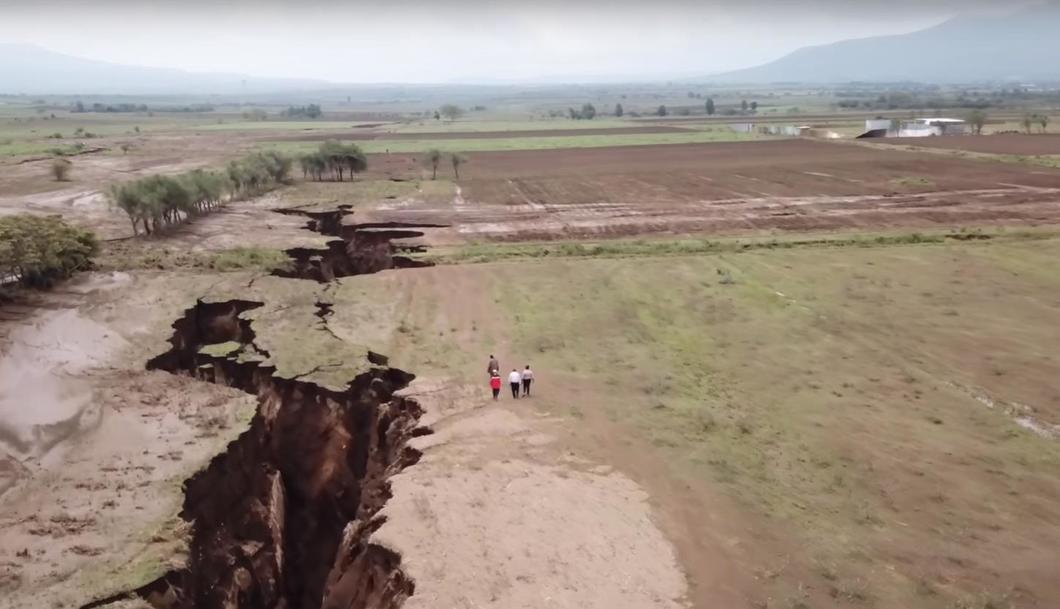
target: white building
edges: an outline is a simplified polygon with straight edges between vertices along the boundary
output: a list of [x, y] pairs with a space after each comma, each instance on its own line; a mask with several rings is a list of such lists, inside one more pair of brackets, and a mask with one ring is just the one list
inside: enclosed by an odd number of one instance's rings
[[865, 132], [858, 138], [907, 137], [925, 137], [951, 135], [965, 135], [969, 132], [966, 122], [960, 119], [935, 117], [930, 117], [904, 121], [896, 119], [871, 119], [865, 121]]

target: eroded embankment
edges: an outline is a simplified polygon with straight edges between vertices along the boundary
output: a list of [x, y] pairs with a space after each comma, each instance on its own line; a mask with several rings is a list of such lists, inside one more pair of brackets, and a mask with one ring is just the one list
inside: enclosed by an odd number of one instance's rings
[[290, 278], [311, 279], [320, 282], [327, 282], [342, 277], [374, 273], [393, 268], [413, 268], [431, 266], [430, 263], [412, 258], [408, 255], [425, 251], [424, 246], [396, 243], [396, 241], [421, 237], [425, 234], [417, 229], [445, 227], [437, 224], [417, 224], [390, 222], [380, 223], [345, 224], [342, 219], [353, 213], [348, 205], [343, 205], [334, 210], [317, 212], [294, 209], [278, 209], [273, 211], [286, 215], [296, 215], [308, 218], [305, 229], [318, 233], [339, 238], [326, 244], [325, 248], [292, 248], [285, 251], [291, 260], [290, 268], [275, 271], [273, 275]]
[[400, 555], [368, 541], [370, 536], [383, 522], [375, 516], [390, 495], [388, 477], [419, 460], [420, 453], [406, 445], [410, 438], [430, 432], [416, 425], [422, 409], [414, 400], [393, 395], [412, 380], [413, 375], [388, 366], [386, 357], [366, 352], [365, 370], [339, 392], [310, 382], [275, 377], [267, 352], [255, 345], [251, 321], [242, 317], [243, 312], [262, 306], [260, 302], [236, 300], [219, 303], [198, 303], [173, 324], [172, 349], [148, 362], [147, 367], [238, 388], [259, 397], [259, 407], [247, 430], [203, 470], [186, 481], [182, 517], [193, 524], [187, 565], [131, 593], [85, 605], [92, 608], [136, 594], [158, 607], [170, 609], [300, 608], [387, 609], [398, 607], [413, 591], [413, 584], [400, 569]]

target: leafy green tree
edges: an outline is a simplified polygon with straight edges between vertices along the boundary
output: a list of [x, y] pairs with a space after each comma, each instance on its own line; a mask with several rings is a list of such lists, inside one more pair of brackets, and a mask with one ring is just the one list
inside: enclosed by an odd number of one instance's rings
[[56, 158], [52, 160], [50, 168], [51, 173], [55, 181], [67, 181], [72, 168], [72, 163], [70, 160], [63, 158]]
[[749, 105], [747, 101], [742, 99], [741, 104], [741, 110], [746, 113], [748, 111]]
[[432, 171], [432, 180], [436, 180], [437, 170], [443, 156], [442, 152], [436, 148], [432, 148], [427, 151], [424, 157], [425, 163], [431, 167]]
[[450, 153], [450, 158], [455, 177], [459, 181], [459, 168], [466, 163], [468, 159], [463, 154], [456, 152]]
[[259, 195], [289, 181], [289, 174], [293, 164], [291, 159], [279, 153], [270, 151], [253, 154], [228, 163], [223, 172], [197, 170], [174, 176], [155, 175], [112, 186], [107, 190], [107, 197], [111, 205], [124, 211], [130, 221], [134, 235], [142, 233], [148, 235], [158, 233], [173, 225], [185, 222], [201, 214], [213, 211], [227, 201]]
[[750, 104], [750, 108], [753, 113], [756, 113], [759, 105], [757, 101], [752, 101]]
[[27, 214], [16, 214], [0, 217], [0, 283], [14, 281], [26, 286], [39, 287], [49, 287], [57, 280], [69, 277], [78, 271], [91, 269], [92, 257], [98, 253], [98, 242], [93, 232], [67, 225], [59, 216], [42, 216]]
[[581, 118], [588, 120], [595, 118], [597, 112], [593, 104], [587, 103], [583, 105], [580, 114]]
[[664, 105], [660, 105], [657, 110], [656, 112], [657, 116], [664, 117], [668, 115], [668, 110], [666, 106]]
[[715, 102], [711, 97], [706, 100], [705, 107], [706, 113], [708, 116], [712, 116], [716, 113]]
[[983, 129], [987, 122], [987, 115], [983, 110], [976, 109], [968, 113], [966, 120], [972, 128], [974, 134], [981, 135]]
[[621, 117], [624, 115], [624, 111], [623, 107], [621, 103], [617, 103], [615, 107], [614, 113], [616, 117]]

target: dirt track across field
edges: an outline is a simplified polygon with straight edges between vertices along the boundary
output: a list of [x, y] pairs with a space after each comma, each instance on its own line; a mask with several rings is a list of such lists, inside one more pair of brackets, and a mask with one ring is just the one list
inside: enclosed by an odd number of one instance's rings
[[269, 141], [323, 141], [335, 139], [358, 141], [373, 140], [410, 140], [414, 141], [427, 140], [501, 139], [529, 137], [565, 137], [637, 134], [672, 133], [687, 133], [695, 130], [679, 127], [658, 125], [650, 126], [622, 128], [549, 129], [518, 131], [438, 132], [381, 132], [347, 131], [322, 133], [318, 132], [280, 136], [269, 135]]
[[945, 137], [933, 137], [890, 139], [879, 140], [879, 143], [900, 144], [923, 147], [997, 154], [1036, 155], [1060, 155], [1060, 134], [1001, 134], [997, 135]]

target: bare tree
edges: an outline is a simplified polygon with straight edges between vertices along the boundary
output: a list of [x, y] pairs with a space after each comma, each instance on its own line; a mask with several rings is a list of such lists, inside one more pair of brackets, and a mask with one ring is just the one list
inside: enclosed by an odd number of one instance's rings
[[1037, 117], [1039, 126], [1042, 133], [1046, 133], [1049, 122], [1049, 118], [1048, 115], [1042, 114]]
[[467, 162], [467, 158], [463, 154], [456, 152], [450, 153], [450, 158], [454, 173], [456, 179], [459, 180], [459, 167]]
[[1035, 117], [1029, 114], [1023, 116], [1021, 123], [1023, 127], [1027, 134], [1030, 134], [1032, 127], [1035, 122]]
[[431, 166], [432, 170], [432, 180], [436, 180], [437, 170], [443, 156], [441, 151], [436, 148], [432, 148], [426, 152], [424, 158], [425, 162]]

